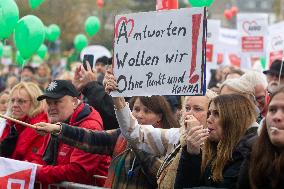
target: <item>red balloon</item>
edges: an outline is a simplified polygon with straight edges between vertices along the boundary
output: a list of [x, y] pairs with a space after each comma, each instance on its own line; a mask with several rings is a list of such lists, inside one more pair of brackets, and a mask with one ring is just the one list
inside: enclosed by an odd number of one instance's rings
[[98, 8], [102, 8], [104, 5], [104, 0], [97, 0], [96, 3], [96, 4]]
[[178, 9], [179, 7], [178, 0], [168, 0], [168, 7], [169, 11], [171, 9]]
[[233, 15], [236, 15], [238, 12], [239, 11], [237, 7], [236, 6], [232, 6], [234, 7], [231, 7], [231, 11]]
[[232, 14], [231, 10], [225, 10], [224, 13], [224, 15], [227, 20], [231, 20], [233, 17], [233, 12]]

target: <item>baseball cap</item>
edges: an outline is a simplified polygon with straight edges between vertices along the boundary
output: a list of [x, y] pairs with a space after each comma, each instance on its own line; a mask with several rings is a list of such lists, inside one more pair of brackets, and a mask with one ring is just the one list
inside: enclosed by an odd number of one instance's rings
[[49, 83], [48, 87], [45, 89], [44, 94], [38, 97], [37, 100], [40, 101], [47, 98], [56, 99], [63, 98], [61, 97], [68, 96], [77, 97], [79, 96], [79, 92], [77, 91], [75, 87], [70, 81], [64, 80], [54, 80], [50, 83]]

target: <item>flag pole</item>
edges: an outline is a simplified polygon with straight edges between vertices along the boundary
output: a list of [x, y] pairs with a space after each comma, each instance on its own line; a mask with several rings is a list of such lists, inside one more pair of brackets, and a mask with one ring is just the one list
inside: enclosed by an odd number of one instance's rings
[[37, 127], [31, 124], [29, 124], [25, 122], [12, 118], [11, 117], [0, 114], [0, 118], [1, 117], [5, 119], [9, 120], [22, 125], [33, 129], [37, 129], [35, 128]]

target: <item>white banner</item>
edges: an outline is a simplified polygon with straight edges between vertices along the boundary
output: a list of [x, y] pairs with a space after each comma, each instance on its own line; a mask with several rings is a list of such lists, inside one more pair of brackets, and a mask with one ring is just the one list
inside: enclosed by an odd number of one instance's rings
[[12, 189], [16, 188], [23, 189], [33, 189], [35, 180], [36, 168], [37, 168], [36, 164], [34, 164], [26, 162], [14, 160], [0, 157], [0, 189]]
[[268, 69], [273, 61], [277, 59], [283, 60], [284, 40], [284, 22], [280, 22], [270, 26], [268, 30], [269, 30], [268, 40], [266, 62], [266, 69]]
[[[268, 33], [268, 14], [258, 13], [256, 13], [252, 14], [248, 13], [237, 14], [237, 27], [240, 34], [240, 44], [242, 64], [243, 69], [244, 68], [248, 68], [254, 67], [254, 61], [258, 59], [262, 56], [265, 56], [266, 52], [266, 37]], [[245, 64], [248, 63], [250, 64]]]
[[178, 10], [138, 13], [123, 15], [119, 15], [115, 17], [114, 59], [114, 73], [117, 79], [119, 87], [118, 92], [113, 92], [112, 96], [140, 96], [163, 95], [200, 95], [204, 93], [205, 87], [204, 81], [205, 55], [203, 44], [204, 29], [203, 25], [204, 13], [204, 8], [190, 8]]
[[207, 22], [207, 33], [206, 52], [206, 84], [208, 85], [210, 81], [211, 77], [211, 69], [215, 69], [218, 67], [217, 64], [218, 55], [216, 49], [219, 42], [219, 34], [221, 23], [221, 22], [222, 21], [218, 20], [209, 19]]
[[220, 57], [221, 55], [223, 59], [218, 61], [222, 61], [218, 63], [220, 64], [223, 65], [230, 65], [236, 67], [241, 67], [240, 62], [240, 52], [238, 40], [239, 38], [238, 31], [233, 29], [221, 28], [220, 29], [219, 41], [216, 46], [216, 50]]
[[208, 23], [207, 31], [207, 35], [206, 52], [206, 58], [207, 68], [210, 67], [215, 67], [215, 69], [217, 65], [216, 63], [217, 59], [216, 48], [216, 44], [218, 44], [219, 40], [219, 34], [221, 23], [221, 22], [222, 21], [218, 20], [209, 19], [207, 23]]

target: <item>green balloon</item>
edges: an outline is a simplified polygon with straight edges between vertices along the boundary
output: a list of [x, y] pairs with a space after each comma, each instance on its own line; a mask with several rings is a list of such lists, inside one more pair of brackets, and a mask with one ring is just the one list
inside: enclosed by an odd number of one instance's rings
[[58, 25], [54, 24], [50, 25], [47, 29], [47, 36], [46, 36], [48, 41], [55, 42], [59, 37], [61, 33], [61, 31]]
[[17, 6], [14, 0], [0, 0], [0, 39], [5, 39], [9, 38], [9, 37], [13, 31], [19, 19], [19, 11]]
[[20, 67], [23, 67], [25, 63], [25, 61], [21, 56], [20, 52], [18, 50], [16, 53], [16, 65]]
[[42, 44], [39, 49], [38, 48], [37, 55], [42, 59], [44, 59], [48, 50], [47, 46], [44, 44]]
[[205, 7], [203, 6], [207, 7], [210, 7], [214, 0], [188, 0], [188, 1], [192, 6], [193, 7]]
[[264, 69], [266, 68], [266, 58], [264, 57], [260, 57], [260, 62], [263, 70]]
[[45, 37], [45, 28], [43, 24], [40, 19], [35, 16], [31, 15], [28, 15], [19, 20], [15, 30], [15, 36], [14, 34], [15, 40], [15, 44], [21, 55], [24, 59], [27, 59], [31, 57], [39, 48], [43, 42]]
[[35, 9], [41, 5], [44, 1], [45, 0], [29, 0], [29, 4], [32, 9]]
[[100, 27], [100, 19], [99, 21], [98, 17], [94, 16], [91, 16], [86, 20], [85, 25], [85, 30], [88, 35], [92, 37], [93, 36], [99, 31]]
[[88, 45], [88, 40], [86, 36], [82, 34], [78, 34], [78, 36], [77, 34], [74, 40], [74, 43], [75, 49], [79, 52], [85, 47]]
[[4, 48], [2, 43], [0, 41], [0, 57], [4, 56], [3, 55], [3, 48]]

